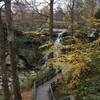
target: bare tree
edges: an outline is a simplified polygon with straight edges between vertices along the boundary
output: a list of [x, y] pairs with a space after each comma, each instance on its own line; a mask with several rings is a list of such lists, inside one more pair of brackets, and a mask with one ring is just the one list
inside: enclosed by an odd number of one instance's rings
[[73, 36], [74, 30], [74, 12], [75, 4], [76, 0], [70, 0], [68, 6], [70, 16], [71, 20], [71, 30]]
[[17, 74], [17, 69], [16, 54], [15, 39], [15, 38], [13, 30], [12, 20], [11, 9], [11, 0], [6, 0], [5, 3], [6, 16], [7, 24], [8, 33], [8, 37], [9, 51], [11, 64], [12, 70], [11, 74], [12, 72], [12, 78], [13, 88], [14, 96], [14, 100], [22, 100], [21, 94], [20, 91], [19, 80]]
[[5, 42], [6, 38], [5, 40], [6, 36], [6, 35], [4, 31], [5, 30], [3, 26], [4, 26], [2, 21], [1, 14], [1, 7], [0, 10], [0, 69], [2, 77], [3, 88], [4, 92], [4, 100], [10, 100], [10, 93], [8, 83], [7, 70], [8, 69], [6, 65], [6, 59], [5, 61], [6, 58], [6, 54], [5, 56], [6, 50], [6, 40]]
[[86, 8], [86, 12], [89, 17], [94, 17], [95, 13], [95, 10], [97, 9], [95, 9], [97, 5], [97, 0], [84, 0], [84, 4]]
[[53, 34], [53, 10], [54, 0], [50, 0], [50, 17], [49, 30], [51, 38], [52, 40]]

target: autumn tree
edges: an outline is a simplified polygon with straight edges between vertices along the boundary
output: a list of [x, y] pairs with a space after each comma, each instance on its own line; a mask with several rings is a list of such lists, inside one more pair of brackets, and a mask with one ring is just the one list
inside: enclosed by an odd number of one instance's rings
[[97, 0], [84, 0], [84, 5], [86, 9], [85, 9], [88, 16], [90, 17], [94, 17], [95, 12], [96, 8], [95, 10], [97, 4]]
[[68, 6], [69, 11], [68, 9], [69, 12], [71, 21], [70, 20], [71, 24], [71, 32], [73, 36], [74, 30], [74, 16], [75, 12], [74, 14], [75, 6], [75, 4], [76, 0], [70, 0]]
[[28, 5], [24, 2], [22, 1], [24, 0], [15, 0], [12, 5], [13, 13], [14, 13], [13, 16], [15, 24], [16, 27], [22, 30], [24, 30], [28, 28], [25, 26], [28, 26], [26, 25], [31, 26], [28, 24], [32, 22], [32, 18], [31, 21], [29, 19], [31, 18], [26, 18], [31, 15], [27, 13], [28, 11]]

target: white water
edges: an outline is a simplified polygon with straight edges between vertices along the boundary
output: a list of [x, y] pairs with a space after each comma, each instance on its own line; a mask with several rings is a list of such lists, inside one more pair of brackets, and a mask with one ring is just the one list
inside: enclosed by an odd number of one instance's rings
[[[57, 37], [54, 43], [54, 49], [53, 47], [54, 51], [53, 58], [58, 58], [60, 55], [60, 49], [62, 38], [62, 36], [63, 32], [61, 33], [57, 33]], [[42, 68], [43, 69], [45, 69], [47, 66], [48, 60], [48, 58], [49, 60], [48, 55], [46, 55], [42, 58], [44, 59], [45, 63]]]
[[43, 57], [43, 58], [45, 62], [42, 68], [43, 71], [46, 67], [47, 69], [48, 57], [47, 55]]
[[55, 51], [54, 54], [54, 58], [58, 58], [60, 55], [60, 50], [62, 38], [62, 34], [64, 33], [59, 33], [58, 32], [57, 37], [55, 41], [54, 46]]

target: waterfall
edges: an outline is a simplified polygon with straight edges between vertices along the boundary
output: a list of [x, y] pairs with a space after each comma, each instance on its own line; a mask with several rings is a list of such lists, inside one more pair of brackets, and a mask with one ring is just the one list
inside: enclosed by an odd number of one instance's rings
[[45, 55], [43, 58], [45, 62], [42, 69], [45, 69], [47, 66], [48, 59], [48, 55]]
[[[62, 37], [63, 32], [59, 33], [57, 33], [57, 37], [54, 43], [53, 50], [54, 48], [53, 52], [54, 54], [53, 53], [53, 58], [58, 58], [59, 57], [61, 52], [60, 49], [61, 45]], [[47, 68], [48, 58], [49, 60], [48, 55], [45, 55], [43, 58], [43, 59], [45, 62], [42, 68], [43, 69]]]
[[62, 33], [58, 33], [57, 36], [56, 40], [55, 41], [54, 45], [60, 45], [61, 43], [62, 37]]
[[55, 53], [54, 54], [54, 58], [58, 58], [60, 55], [60, 49], [62, 38], [62, 34], [64, 33], [59, 33], [58, 32], [57, 37], [54, 44]]

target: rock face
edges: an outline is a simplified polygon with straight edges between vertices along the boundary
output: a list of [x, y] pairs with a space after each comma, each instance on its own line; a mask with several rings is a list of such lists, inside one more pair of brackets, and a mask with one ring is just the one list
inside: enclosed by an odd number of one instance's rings
[[28, 63], [32, 65], [34, 56], [35, 56], [35, 52], [33, 50], [27, 49], [20, 49], [22, 48], [18, 49], [18, 54], [20, 58], [21, 56], [26, 59]]
[[[45, 51], [49, 50], [49, 49], [52, 45], [53, 44], [49, 44], [49, 36], [48, 34], [34, 33], [27, 33], [23, 35], [18, 35], [16, 40], [17, 48], [17, 54], [19, 59], [22, 59], [20, 60], [19, 61], [18, 67], [19, 66], [29, 68], [33, 67], [37, 64], [35, 63], [41, 63], [45, 61], [42, 60], [43, 56], [42, 52]], [[60, 33], [62, 33], [62, 37], [61, 41], [60, 41], [62, 45], [68, 45], [73, 44], [76, 42], [71, 38], [67, 39], [69, 36], [70, 38], [71, 33], [64, 31], [62, 32]], [[48, 59], [53, 58], [54, 55], [52, 51], [48, 56]], [[70, 51], [70, 48], [66, 49], [67, 48], [64, 48], [61, 50], [64, 54], [64, 52], [69, 51]], [[57, 40], [58, 34], [59, 33], [55, 33], [54, 35], [54, 39], [55, 37]], [[21, 64], [22, 62], [22, 66]], [[24, 63], [24, 66], [23, 65]]]
[[66, 40], [64, 38], [63, 43], [65, 45], [75, 44], [75, 40], [74, 39], [70, 39]]
[[73, 48], [62, 48], [61, 51], [64, 55], [65, 54], [68, 52], [76, 50]]
[[[17, 65], [18, 69], [25, 69], [25, 65], [26, 67], [25, 62], [24, 60], [23, 60], [17, 55]], [[11, 70], [10, 68], [11, 68], [10, 56], [8, 55], [6, 58], [6, 66], [8, 66], [8, 69]]]
[[48, 60], [49, 59], [53, 58], [54, 54], [52, 51], [48, 56]]
[[63, 37], [68, 36], [72, 35], [71, 34], [71, 32], [64, 31], [63, 33]]

